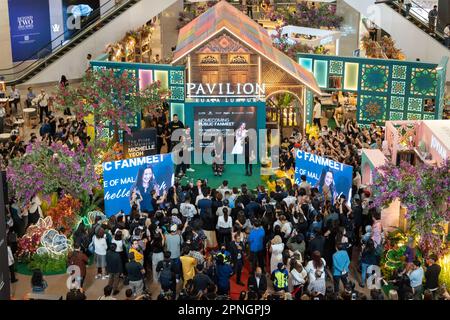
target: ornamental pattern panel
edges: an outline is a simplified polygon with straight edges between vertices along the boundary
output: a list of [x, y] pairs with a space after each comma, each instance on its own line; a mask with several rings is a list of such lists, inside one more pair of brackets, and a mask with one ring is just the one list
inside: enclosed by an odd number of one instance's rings
[[416, 113], [409, 113], [408, 111], [407, 116], [407, 120], [421, 120], [422, 116], [422, 114]]
[[177, 71], [173, 70], [171, 71], [170, 72], [170, 80], [169, 80], [172, 85], [176, 84], [180, 85], [184, 85], [184, 72], [182, 71]]
[[391, 100], [390, 109], [399, 110], [404, 110], [404, 103], [405, 99], [404, 97], [396, 96], [391, 96]]
[[397, 79], [406, 79], [406, 75], [407, 67], [405, 66], [398, 65], [394, 65], [392, 71], [392, 78]]
[[329, 72], [331, 74], [336, 74], [341, 75], [343, 72], [343, 61], [336, 61], [332, 60], [330, 61]]
[[403, 112], [396, 112], [392, 111], [388, 114], [390, 115], [389, 118], [391, 120], [403, 120]]
[[435, 115], [433, 114], [423, 114], [423, 120], [433, 120], [435, 119]]
[[375, 121], [382, 125], [386, 119], [387, 97], [375, 96], [361, 95], [360, 102], [360, 107], [359, 118], [358, 120], [366, 123], [370, 122]]
[[436, 70], [420, 68], [412, 68], [411, 79], [411, 86], [410, 90], [412, 95], [417, 95], [434, 96], [436, 95], [437, 81], [437, 74]]
[[389, 67], [380, 65], [372, 65], [368, 64], [362, 66], [361, 90], [374, 92], [387, 92], [388, 86], [388, 81]]
[[392, 81], [391, 89], [391, 93], [394, 94], [404, 95], [405, 94], [406, 84], [405, 82], [401, 81]]
[[171, 92], [171, 99], [174, 100], [184, 100], [184, 87], [176, 87], [172, 86], [170, 90]]
[[408, 111], [421, 112], [422, 110], [422, 102], [423, 102], [421, 98], [409, 98], [408, 103], [407, 109]]

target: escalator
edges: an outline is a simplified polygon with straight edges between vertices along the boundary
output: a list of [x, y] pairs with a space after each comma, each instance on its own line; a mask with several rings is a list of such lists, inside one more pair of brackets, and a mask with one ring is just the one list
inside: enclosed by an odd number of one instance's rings
[[444, 40], [444, 35], [443, 30], [436, 28], [435, 32], [433, 33], [430, 32], [428, 21], [428, 15], [429, 9], [423, 7], [418, 3], [414, 1], [411, 1], [411, 7], [408, 14], [406, 13], [406, 9], [405, 5], [401, 5], [398, 0], [392, 0], [385, 3], [390, 7], [400, 13], [417, 27], [419, 28], [444, 45], [445, 45]]
[[[345, 3], [359, 13], [362, 19], [366, 18], [390, 35], [395, 42], [395, 46], [401, 50], [409, 61], [419, 61], [439, 64], [443, 57], [449, 57], [450, 50], [443, 45], [442, 41], [443, 39], [441, 31], [437, 30], [436, 35], [430, 35], [428, 28], [428, 13], [417, 6], [413, 6], [410, 11], [410, 19], [404, 17], [404, 10], [400, 14], [395, 6], [397, 1], [356, 0], [341, 0]], [[450, 79], [450, 67], [447, 70], [447, 78]]]
[[[106, 44], [115, 41], [127, 31], [138, 27], [160, 13], [177, 0], [160, 0], [156, 3], [151, 0], [109, 0], [90, 15], [98, 17], [83, 24], [83, 28], [73, 33], [73, 30], [66, 31], [36, 52], [30, 53], [29, 58], [7, 69], [0, 69], [0, 80], [5, 81], [7, 85], [21, 84], [34, 80], [34, 82], [44, 82], [57, 81], [57, 76], [64, 74], [70, 79], [79, 78], [86, 68], [86, 54], [73, 54], [74, 50], [84, 47], [101, 52], [88, 51], [95, 55], [101, 53]], [[51, 53], [44, 57], [40, 57], [42, 52], [48, 48], [53, 48]], [[42, 75], [49, 69], [53, 69], [47, 77]], [[69, 32], [71, 32], [69, 41], [65, 41]]]

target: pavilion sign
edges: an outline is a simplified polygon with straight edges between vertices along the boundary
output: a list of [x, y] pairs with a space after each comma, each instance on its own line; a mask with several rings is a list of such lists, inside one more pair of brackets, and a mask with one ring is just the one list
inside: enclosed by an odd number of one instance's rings
[[255, 102], [264, 99], [266, 92], [265, 84], [253, 83], [187, 83], [187, 98], [202, 102], [220, 101], [233, 102], [244, 101]]

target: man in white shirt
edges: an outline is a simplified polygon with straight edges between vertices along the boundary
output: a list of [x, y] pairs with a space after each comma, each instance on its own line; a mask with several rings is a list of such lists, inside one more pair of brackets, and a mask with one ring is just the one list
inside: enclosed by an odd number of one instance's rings
[[44, 89], [42, 89], [40, 94], [39, 94], [37, 98], [38, 102], [40, 118], [40, 123], [44, 122], [43, 121], [43, 119], [44, 111], [46, 116], [50, 115], [49, 114], [48, 106], [49, 98], [48, 94], [46, 93]]
[[217, 191], [221, 193], [224, 198], [225, 196], [225, 192], [228, 191], [231, 193], [232, 190], [228, 187], [228, 181], [226, 180], [224, 180], [222, 184], [218, 189], [217, 187]]
[[19, 110], [18, 105], [20, 108], [20, 92], [16, 87], [14, 84], [11, 88], [11, 91], [10, 96], [13, 100], [11, 103], [12, 106], [14, 106], [16, 114], [17, 113], [19, 113]]
[[444, 36], [445, 44], [449, 49], [450, 47], [450, 24], [446, 24], [448, 25], [444, 28]]
[[190, 203], [190, 199], [191, 198], [187, 197], [185, 202], [180, 205], [180, 211], [182, 215], [183, 216], [189, 221], [193, 218], [195, 214], [198, 214], [194, 205]]
[[313, 124], [316, 125], [321, 129], [321, 122], [320, 122], [322, 115], [321, 107], [321, 103], [319, 99], [316, 96], [314, 100], [315, 102], [313, 112]]

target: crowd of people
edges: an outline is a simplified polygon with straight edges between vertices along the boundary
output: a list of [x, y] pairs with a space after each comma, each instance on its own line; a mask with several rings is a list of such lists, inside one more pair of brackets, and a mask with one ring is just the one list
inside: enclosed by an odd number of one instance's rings
[[[377, 284], [384, 282], [367, 270], [379, 265], [384, 239], [379, 210], [370, 206], [371, 196], [367, 190], [356, 190], [350, 207], [342, 196], [332, 202], [324, 198], [316, 188], [309, 186], [304, 176], [300, 185], [289, 185], [284, 189], [277, 187], [276, 191], [268, 193], [261, 185], [255, 194], [244, 185], [231, 188], [225, 179], [219, 188], [212, 189], [202, 180], [183, 186], [175, 184], [167, 195], [152, 198], [152, 211], [140, 211], [135, 203], [129, 215], [119, 213], [107, 219], [98, 218], [90, 228], [81, 223], [73, 233], [74, 250], [69, 254], [68, 265], [78, 267], [80, 272], [74, 279], [66, 299], [86, 299], [83, 289], [90, 255], [94, 257], [93, 263], [97, 268], [96, 281], [109, 279], [101, 299], [112, 299], [125, 288], [128, 299], [151, 299], [150, 285], [151, 281], [160, 285], [161, 290], [158, 299], [230, 299], [233, 281], [240, 293], [239, 300], [273, 299], [318, 300], [340, 299], [345, 300], [388, 299]], [[414, 246], [410, 245], [406, 255], [408, 263], [404, 270], [397, 270], [391, 284], [392, 288], [388, 296], [393, 299], [443, 299], [449, 296], [438, 286], [440, 268], [432, 256], [423, 267], [415, 257]], [[39, 270], [32, 278], [33, 292], [44, 292], [47, 286]], [[8, 221], [10, 232], [16, 232], [15, 221]], [[245, 267], [250, 272], [246, 280], [243, 276]], [[371, 294], [364, 292], [366, 285]]]

